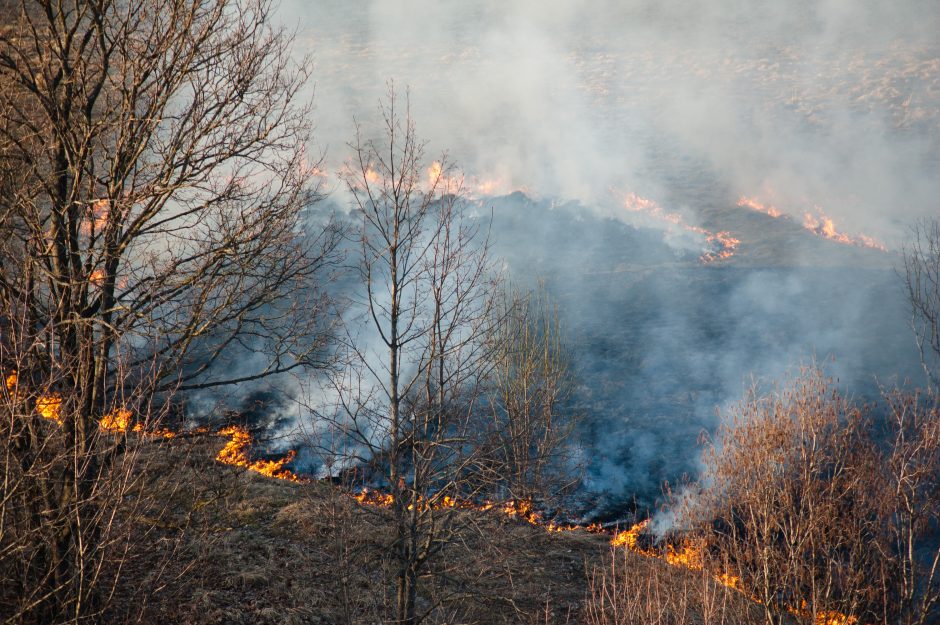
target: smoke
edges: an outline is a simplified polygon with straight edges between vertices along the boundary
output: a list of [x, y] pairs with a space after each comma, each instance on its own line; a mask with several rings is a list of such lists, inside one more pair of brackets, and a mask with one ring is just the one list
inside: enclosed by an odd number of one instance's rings
[[789, 3], [730, 1], [702, 3], [692, 10], [683, 2], [618, 2], [591, 0], [550, 7], [534, 2], [362, 2], [323, 7], [285, 4], [282, 14], [299, 29], [298, 44], [314, 58], [318, 140], [333, 163], [343, 160], [354, 116], [370, 118], [389, 78], [411, 89], [413, 113], [433, 152], [447, 148], [470, 175], [505, 180], [509, 190], [522, 187], [543, 197], [562, 197], [591, 203], [613, 187], [663, 199], [680, 192], [671, 177], [677, 164], [662, 162], [670, 153], [737, 195], [771, 190], [794, 216], [817, 204], [838, 221], [895, 243], [905, 236], [905, 217], [933, 214], [937, 209], [938, 99], [940, 68], [937, 57], [940, 8], [927, 1], [892, 3], [834, 1]]
[[[348, 157], [354, 119], [373, 120], [389, 79], [411, 91], [410, 109], [431, 156], [446, 149], [473, 180], [493, 181], [492, 196], [520, 189], [527, 193], [483, 202], [494, 210], [493, 243], [516, 279], [547, 278], [569, 330], [580, 383], [574, 407], [588, 415], [582, 436], [593, 460], [587, 476], [588, 487], [652, 506], [662, 481], [697, 471], [696, 438], [715, 424], [715, 408], [738, 399], [751, 374], [766, 379], [815, 357], [845, 385], [862, 394], [881, 382], [920, 376], [891, 254], [845, 249], [802, 231], [803, 214], [824, 212], [842, 233], [870, 235], [897, 251], [914, 219], [937, 214], [940, 191], [940, 6], [930, 0], [716, 1], [693, 4], [676, 0], [546, 2], [366, 1], [312, 5], [294, 0], [281, 4], [279, 19], [297, 31], [297, 51], [312, 56], [315, 82], [315, 153], [326, 153], [326, 168], [335, 172]], [[624, 210], [619, 198], [630, 191], [652, 199], [694, 226], [729, 231], [743, 240], [736, 257], [718, 268], [698, 267], [696, 245]], [[770, 203], [792, 219], [778, 221], [734, 206], [745, 194]], [[335, 201], [342, 203], [341, 185], [333, 183]]]

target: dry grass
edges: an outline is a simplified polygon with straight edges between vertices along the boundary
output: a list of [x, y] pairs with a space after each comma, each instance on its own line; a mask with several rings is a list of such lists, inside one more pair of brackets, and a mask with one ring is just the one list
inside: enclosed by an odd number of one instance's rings
[[[331, 484], [296, 484], [270, 479], [211, 461], [223, 442], [215, 437], [208, 437], [154, 444], [152, 488], [159, 490], [161, 483], [177, 482], [172, 501], [161, 502], [168, 510], [159, 526], [149, 526], [146, 516], [133, 520], [154, 549], [124, 572], [128, 581], [116, 601], [115, 616], [133, 620], [140, 618], [144, 623], [288, 625], [298, 623], [377, 623], [389, 621], [393, 572], [386, 550], [393, 531], [385, 510], [361, 506]], [[454, 510], [454, 514], [473, 516], [459, 540], [447, 549], [433, 575], [422, 578], [421, 609], [430, 611], [434, 623], [654, 623], [667, 621], [600, 621], [588, 619], [589, 588], [597, 587], [610, 556], [607, 538], [583, 532], [549, 533], [540, 528], [493, 513]], [[633, 579], [657, 579], [657, 593], [689, 592], [699, 576], [632, 553], [619, 551], [618, 571], [628, 570]], [[690, 608], [687, 623], [732, 622], [701, 619], [701, 612]], [[165, 564], [165, 569], [154, 591], [155, 570]]]

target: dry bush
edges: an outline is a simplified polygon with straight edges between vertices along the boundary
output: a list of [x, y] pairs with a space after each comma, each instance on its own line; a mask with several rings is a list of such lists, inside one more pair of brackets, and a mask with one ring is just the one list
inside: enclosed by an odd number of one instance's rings
[[709, 442], [704, 457], [705, 469], [701, 490], [684, 514], [686, 524], [703, 537], [709, 558], [722, 564], [719, 571], [736, 579], [736, 583], [761, 606], [766, 623], [928, 623], [934, 616], [939, 587], [936, 578], [938, 513], [940, 509], [937, 486], [940, 469], [940, 439], [937, 435], [937, 413], [922, 397], [893, 393], [881, 410], [855, 404], [839, 394], [819, 369], [808, 369], [782, 389], [761, 397], [754, 391], [728, 412], [714, 442]]
[[647, 567], [637, 567], [634, 555], [625, 550], [612, 550], [608, 566], [594, 569], [590, 578], [584, 617], [586, 625], [728, 625], [753, 622], [753, 609], [742, 595], [718, 582], [709, 574], [701, 570], [691, 571], [653, 562]]
[[481, 424], [479, 446], [487, 450], [486, 459], [479, 462], [483, 480], [490, 484], [495, 498], [554, 504], [578, 482], [570, 440], [577, 418], [564, 406], [573, 385], [563, 334], [556, 307], [549, 297], [543, 284], [537, 290], [526, 293], [514, 289], [498, 296], [487, 337], [492, 365], [486, 379], [488, 420]]

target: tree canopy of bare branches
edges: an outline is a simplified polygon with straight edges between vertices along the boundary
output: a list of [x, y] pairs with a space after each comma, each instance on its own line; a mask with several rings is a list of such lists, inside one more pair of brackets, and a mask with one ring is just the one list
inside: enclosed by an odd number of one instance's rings
[[934, 220], [920, 222], [914, 226], [912, 240], [904, 247], [903, 254], [904, 269], [903, 278], [908, 301], [911, 307], [911, 322], [929, 386], [936, 387], [940, 376], [936, 368], [940, 360], [940, 223]]
[[[26, 0], [4, 3], [0, 53], [0, 368], [17, 382], [6, 387], [10, 419], [4, 419], [3, 497], [0, 518], [0, 572], [19, 571], [25, 578], [4, 578], [3, 598], [12, 583], [22, 595], [12, 618], [84, 623], [99, 614], [93, 576], [99, 556], [101, 498], [114, 495], [97, 488], [129, 441], [122, 434], [135, 421], [146, 427], [162, 411], [152, 403], [158, 394], [248, 380], [322, 363], [324, 343], [322, 298], [316, 284], [337, 242], [332, 226], [311, 235], [299, 231], [299, 216], [319, 198], [304, 148], [309, 120], [299, 97], [308, 72], [290, 59], [288, 35], [270, 26], [269, 0], [168, 0], [69, 2]], [[59, 523], [55, 532], [20, 533], [16, 528], [44, 526]], [[31, 555], [27, 568], [11, 567], [27, 547]], [[106, 422], [118, 437], [101, 435]], [[41, 534], [39, 543], [23, 544]]]
[[565, 405], [571, 389], [571, 373], [567, 359], [558, 313], [542, 283], [534, 292], [509, 291], [496, 299], [489, 337], [492, 366], [487, 377], [487, 401], [492, 421], [488, 430], [492, 435], [494, 462], [492, 474], [489, 478], [500, 491], [501, 498], [528, 501], [538, 498], [546, 502], [556, 500], [577, 482], [570, 440], [576, 420]]
[[443, 508], [457, 497], [471, 496], [463, 478], [477, 456], [473, 427], [487, 360], [486, 334], [493, 281], [485, 234], [466, 214], [458, 182], [444, 157], [429, 170], [406, 102], [403, 110], [392, 85], [381, 109], [381, 139], [370, 140], [360, 128], [353, 144], [353, 161], [344, 174], [359, 224], [357, 239], [363, 295], [351, 308], [362, 312], [368, 329], [361, 332], [350, 329], [347, 344], [349, 365], [335, 382], [339, 405], [335, 415], [327, 418], [350, 446], [340, 454], [347, 461], [370, 463], [387, 489], [394, 517], [395, 539], [389, 550], [396, 567], [394, 617], [401, 624], [417, 623], [437, 609], [434, 601], [419, 604], [419, 580], [433, 559], [453, 540], [453, 515]]
[[940, 593], [938, 570], [940, 555], [936, 535], [940, 520], [940, 423], [934, 398], [897, 391], [888, 394], [879, 410], [860, 406], [842, 396], [818, 369], [808, 369], [782, 389], [767, 395], [752, 393], [728, 411], [714, 441], [705, 447], [703, 487], [681, 518], [702, 535], [714, 573], [760, 602], [767, 625], [796, 621], [800, 623], [871, 623], [921, 625], [935, 621]]

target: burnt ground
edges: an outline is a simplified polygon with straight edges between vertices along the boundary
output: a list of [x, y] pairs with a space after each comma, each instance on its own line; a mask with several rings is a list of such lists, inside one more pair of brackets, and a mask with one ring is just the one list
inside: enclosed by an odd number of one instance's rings
[[[131, 558], [126, 564], [110, 616], [120, 621], [154, 623], [258, 625], [389, 622], [394, 591], [388, 552], [392, 529], [387, 510], [361, 505], [331, 483], [298, 484], [272, 479], [212, 460], [225, 441], [218, 436], [204, 436], [145, 442], [142, 457], [148, 471], [140, 493], [147, 501], [146, 510], [123, 520], [135, 533]], [[591, 575], [611, 562], [612, 553], [606, 536], [579, 531], [556, 533], [495, 512], [452, 511], [463, 530], [437, 558], [433, 576], [422, 578], [423, 608], [433, 609], [433, 623], [577, 623], [586, 621], [585, 607]], [[633, 579], [693, 576], [655, 560], [618, 549], [618, 567]]]

